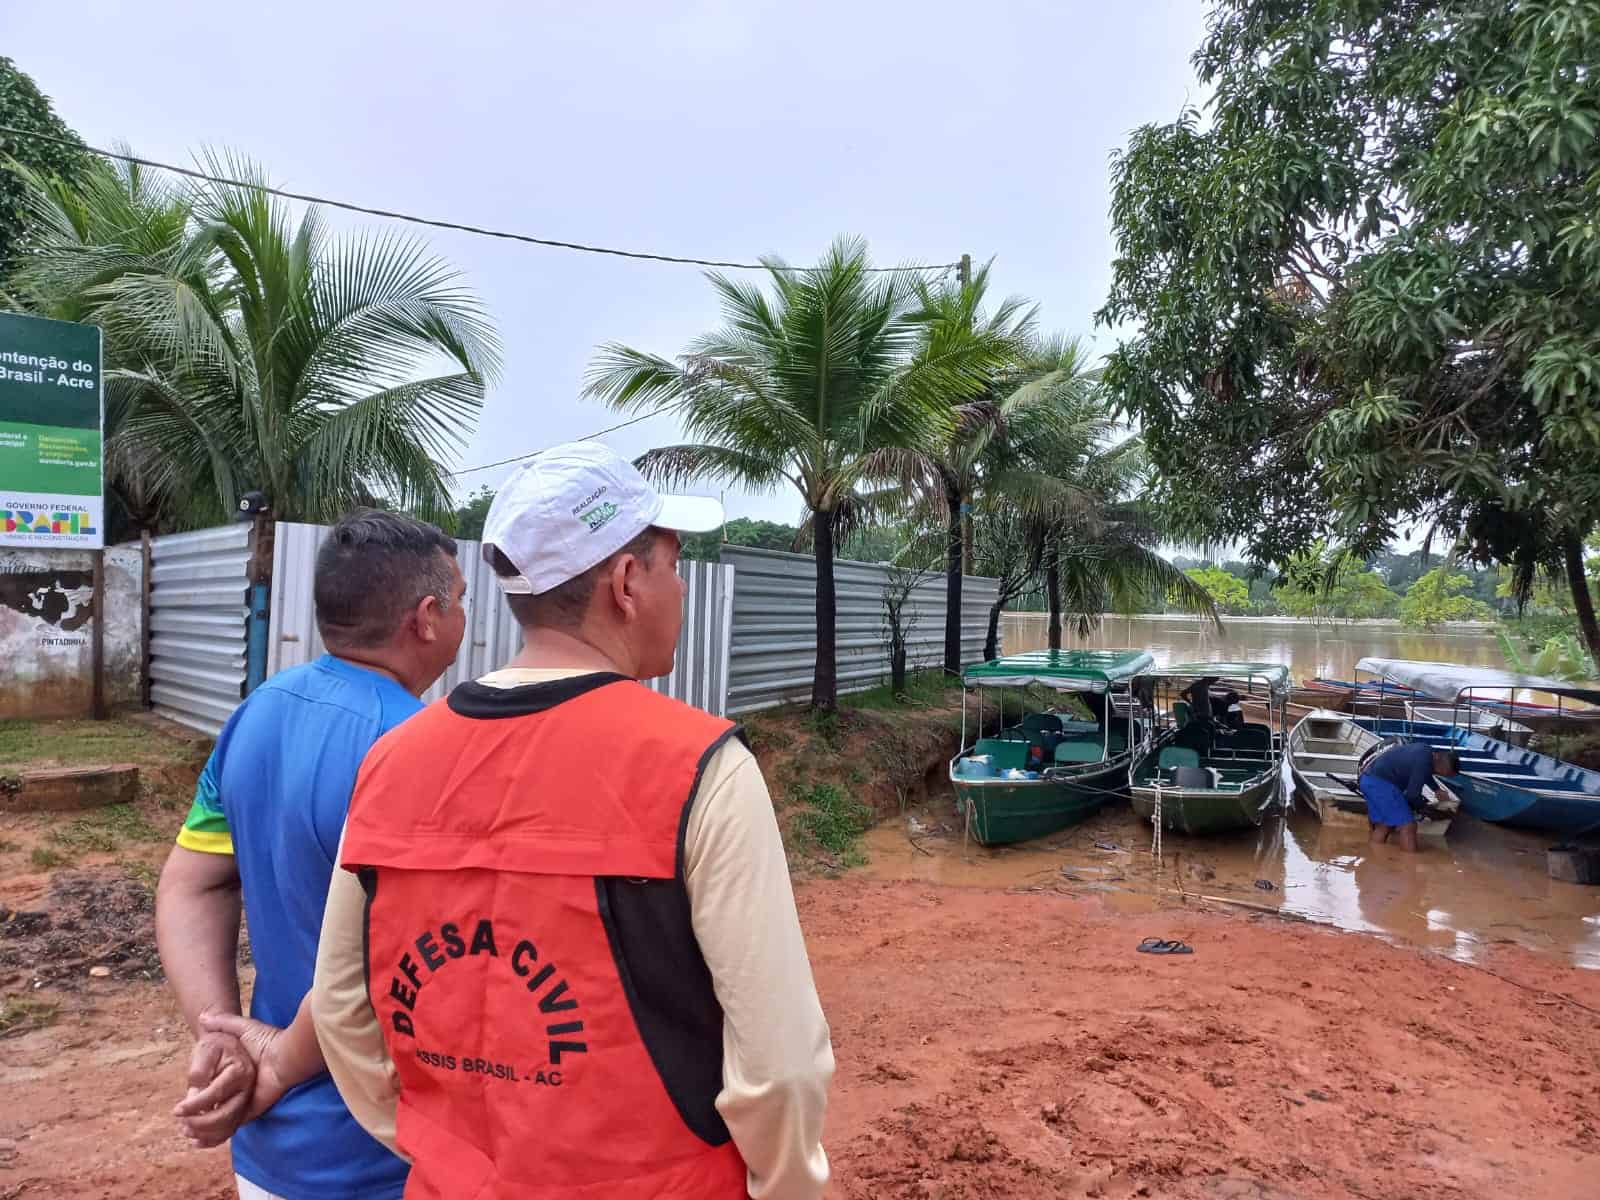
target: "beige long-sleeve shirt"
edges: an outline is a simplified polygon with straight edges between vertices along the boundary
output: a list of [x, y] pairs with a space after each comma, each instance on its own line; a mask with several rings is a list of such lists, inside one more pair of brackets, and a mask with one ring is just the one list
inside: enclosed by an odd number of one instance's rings
[[[785, 855], [768, 791], [754, 757], [744, 745], [730, 740], [711, 757], [692, 806], [685, 836], [685, 880], [694, 931], [723, 1011], [723, 1086], [715, 1102], [748, 1168], [748, 1191], [755, 1200], [809, 1200], [822, 1194], [830, 1172], [821, 1141], [828, 1086], [835, 1068], [829, 1031], [820, 1006], [798, 920]], [[312, 997], [317, 1036], [335, 1083], [354, 1116], [374, 1137], [395, 1149], [396, 1077], [366, 990], [363, 956], [364, 892], [353, 873], [335, 870], [325, 912]], [[480, 682], [501, 688], [548, 682], [574, 675], [575, 671], [508, 669], [486, 675]]]

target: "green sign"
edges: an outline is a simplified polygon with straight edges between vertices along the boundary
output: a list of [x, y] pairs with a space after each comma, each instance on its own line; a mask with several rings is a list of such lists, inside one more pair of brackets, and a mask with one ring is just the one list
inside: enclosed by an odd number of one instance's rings
[[103, 545], [103, 398], [101, 332], [98, 327], [0, 312], [0, 545], [100, 549]]

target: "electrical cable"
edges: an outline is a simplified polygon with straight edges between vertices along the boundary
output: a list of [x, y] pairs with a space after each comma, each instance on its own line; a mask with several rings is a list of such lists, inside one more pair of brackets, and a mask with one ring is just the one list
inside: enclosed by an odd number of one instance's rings
[[[268, 185], [229, 178], [142, 157], [108, 150], [50, 134], [0, 125], [0, 133], [33, 138], [70, 147], [106, 158], [166, 171], [202, 181], [253, 190], [287, 199], [406, 222], [493, 238], [579, 252], [675, 264], [742, 270], [812, 271], [818, 268], [701, 258], [631, 250], [541, 237], [458, 222], [431, 218], [276, 188]], [[960, 264], [936, 263], [886, 267], [865, 267], [867, 271], [878, 273], [949, 270]]]

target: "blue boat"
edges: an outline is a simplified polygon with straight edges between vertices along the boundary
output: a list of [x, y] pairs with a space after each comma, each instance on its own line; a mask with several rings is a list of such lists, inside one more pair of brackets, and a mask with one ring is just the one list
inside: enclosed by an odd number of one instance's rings
[[1358, 723], [1383, 735], [1455, 749], [1461, 757], [1461, 775], [1449, 782], [1466, 812], [1485, 821], [1556, 833], [1568, 837], [1600, 833], [1600, 774], [1472, 730], [1472, 710], [1488, 701], [1515, 706], [1521, 693], [1542, 692], [1556, 696], [1557, 707], [1575, 701], [1579, 709], [1600, 715], [1600, 683], [1578, 683], [1478, 666], [1364, 657], [1357, 665], [1357, 676], [1366, 673], [1452, 706], [1452, 723], [1393, 718], [1387, 711], [1362, 718]]

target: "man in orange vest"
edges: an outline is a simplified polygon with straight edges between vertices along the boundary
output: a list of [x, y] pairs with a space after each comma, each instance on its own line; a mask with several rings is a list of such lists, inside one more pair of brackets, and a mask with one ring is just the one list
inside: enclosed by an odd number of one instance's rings
[[465, 685], [380, 741], [366, 760], [353, 798], [323, 928], [312, 1000], [288, 1034], [222, 1017], [261, 1061], [256, 1109], [325, 1060], [350, 1109], [368, 1130], [412, 1161], [407, 1199], [534, 1197], [634, 1200], [747, 1196], [807, 1200], [822, 1194], [829, 1172], [820, 1137], [833, 1056], [797, 918], [781, 840], [761, 772], [733, 724], [658, 695], [636, 682], [670, 672], [682, 619], [678, 532], [711, 531], [723, 519], [716, 501], [658, 495], [628, 462], [595, 443], [571, 443], [536, 456], [497, 496], [487, 518], [483, 548], [524, 634], [524, 648], [507, 667]]

